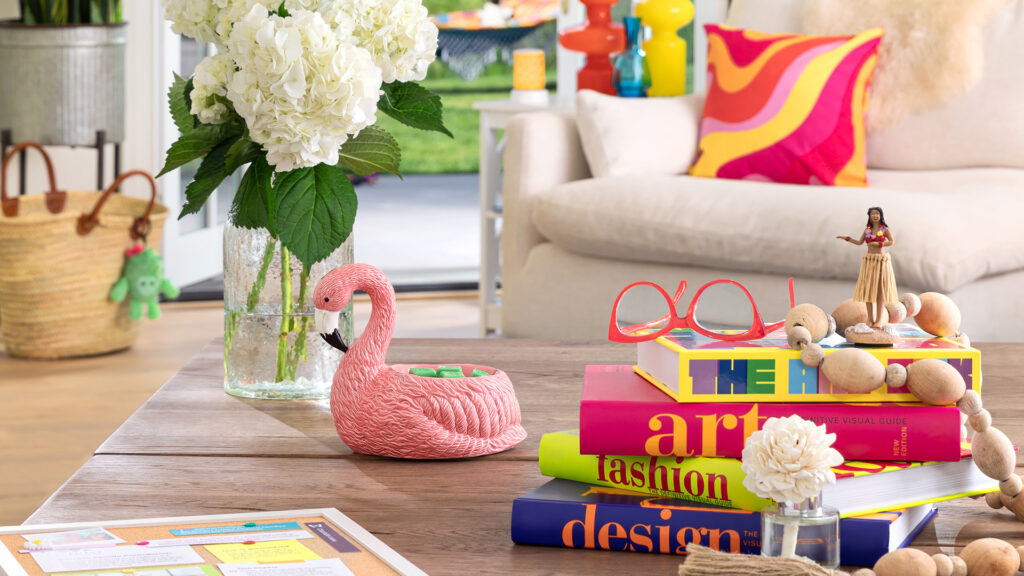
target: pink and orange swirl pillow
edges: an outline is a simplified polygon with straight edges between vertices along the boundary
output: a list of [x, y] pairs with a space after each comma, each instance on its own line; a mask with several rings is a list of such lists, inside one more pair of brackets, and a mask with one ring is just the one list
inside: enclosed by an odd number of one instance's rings
[[708, 24], [708, 91], [700, 129], [699, 156], [689, 172], [695, 176], [843, 186], [866, 186], [864, 110], [871, 76], [875, 66], [882, 28], [875, 28], [851, 37], [812, 36], [789, 34], [770, 34]]

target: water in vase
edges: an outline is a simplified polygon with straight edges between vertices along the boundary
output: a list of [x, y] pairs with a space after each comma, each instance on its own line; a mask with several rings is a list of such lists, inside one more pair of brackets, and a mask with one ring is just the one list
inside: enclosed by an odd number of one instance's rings
[[[330, 270], [352, 261], [353, 256], [351, 239], [328, 258], [305, 271], [301, 263], [265, 231], [242, 229], [229, 224], [225, 227], [224, 250], [224, 287], [225, 321], [224, 387], [228, 394], [250, 398], [283, 399], [321, 399], [329, 396], [333, 376], [341, 359], [341, 353], [325, 343], [315, 329], [311, 296], [317, 282]], [[352, 343], [351, 303], [338, 323], [343, 341]]]

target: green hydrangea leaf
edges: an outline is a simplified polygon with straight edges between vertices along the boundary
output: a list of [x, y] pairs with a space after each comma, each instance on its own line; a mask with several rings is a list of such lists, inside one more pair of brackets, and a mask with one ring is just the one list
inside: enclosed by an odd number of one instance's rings
[[[177, 141], [168, 148], [164, 167], [157, 176], [161, 176], [193, 160], [204, 157], [212, 150], [226, 140], [230, 140], [229, 146], [233, 144], [242, 133], [242, 127], [235, 124], [212, 125], [202, 124], [194, 129], [181, 135]], [[227, 153], [227, 147], [223, 152]]]
[[443, 107], [440, 97], [434, 93], [413, 82], [393, 82], [382, 86], [383, 93], [378, 102], [378, 109], [400, 122], [409, 126], [423, 130], [440, 132], [454, 138], [450, 131], [443, 125]]
[[307, 268], [326, 258], [344, 242], [352, 231], [358, 203], [354, 188], [341, 166], [319, 165], [276, 174], [273, 186], [276, 210], [274, 226], [282, 242]]
[[265, 229], [273, 236], [277, 236], [273, 226], [271, 207], [272, 203], [271, 179], [273, 171], [264, 157], [253, 159], [242, 178], [234, 198], [230, 213], [232, 222], [237, 226], [249, 229]]
[[341, 148], [339, 154], [339, 165], [359, 175], [364, 176], [379, 172], [387, 172], [400, 176], [399, 170], [401, 159], [401, 152], [399, 144], [391, 134], [384, 130], [375, 126], [370, 126], [362, 130], [357, 136], [346, 141]]
[[226, 156], [228, 151], [239, 137], [235, 136], [224, 140], [215, 146], [204, 158], [192, 181], [185, 189], [186, 202], [179, 215], [179, 219], [190, 213], [198, 213], [211, 194], [230, 173], [226, 171]]
[[174, 81], [168, 91], [168, 97], [170, 112], [173, 120], [180, 133], [186, 133], [190, 131], [194, 128], [196, 123], [194, 117], [191, 113], [191, 103], [189, 97], [192, 87], [192, 81], [174, 73]]
[[232, 174], [240, 167], [245, 164], [253, 162], [259, 158], [265, 158], [265, 154], [260, 145], [253, 142], [248, 137], [242, 137], [230, 148], [226, 156], [226, 170], [227, 174]]

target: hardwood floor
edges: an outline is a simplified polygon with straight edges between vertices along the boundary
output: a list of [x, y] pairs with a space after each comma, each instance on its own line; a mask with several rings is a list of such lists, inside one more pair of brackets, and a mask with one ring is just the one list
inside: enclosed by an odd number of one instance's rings
[[[158, 321], [144, 324], [138, 343], [129, 351], [100, 357], [50, 362], [19, 360], [6, 355], [0, 345], [0, 521], [0, 525], [19, 524], [91, 456], [94, 450], [136, 409], [210, 340], [223, 334], [223, 311], [221, 302], [173, 303], [163, 305], [164, 317]], [[475, 292], [459, 293], [399, 295], [395, 337], [477, 337], [478, 312]], [[355, 301], [355, 321], [357, 334], [369, 317], [369, 301], [364, 297]]]

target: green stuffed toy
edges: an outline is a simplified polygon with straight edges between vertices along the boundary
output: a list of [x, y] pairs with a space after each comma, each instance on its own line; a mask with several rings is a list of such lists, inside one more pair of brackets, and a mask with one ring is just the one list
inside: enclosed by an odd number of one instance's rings
[[167, 299], [175, 299], [179, 294], [179, 289], [171, 284], [163, 275], [162, 258], [151, 248], [137, 246], [125, 252], [127, 259], [122, 276], [115, 284], [110, 293], [110, 299], [115, 302], [120, 302], [130, 295], [130, 319], [137, 321], [142, 319], [143, 305], [147, 306], [147, 315], [149, 319], [154, 320], [160, 317], [159, 298], [161, 292]]

